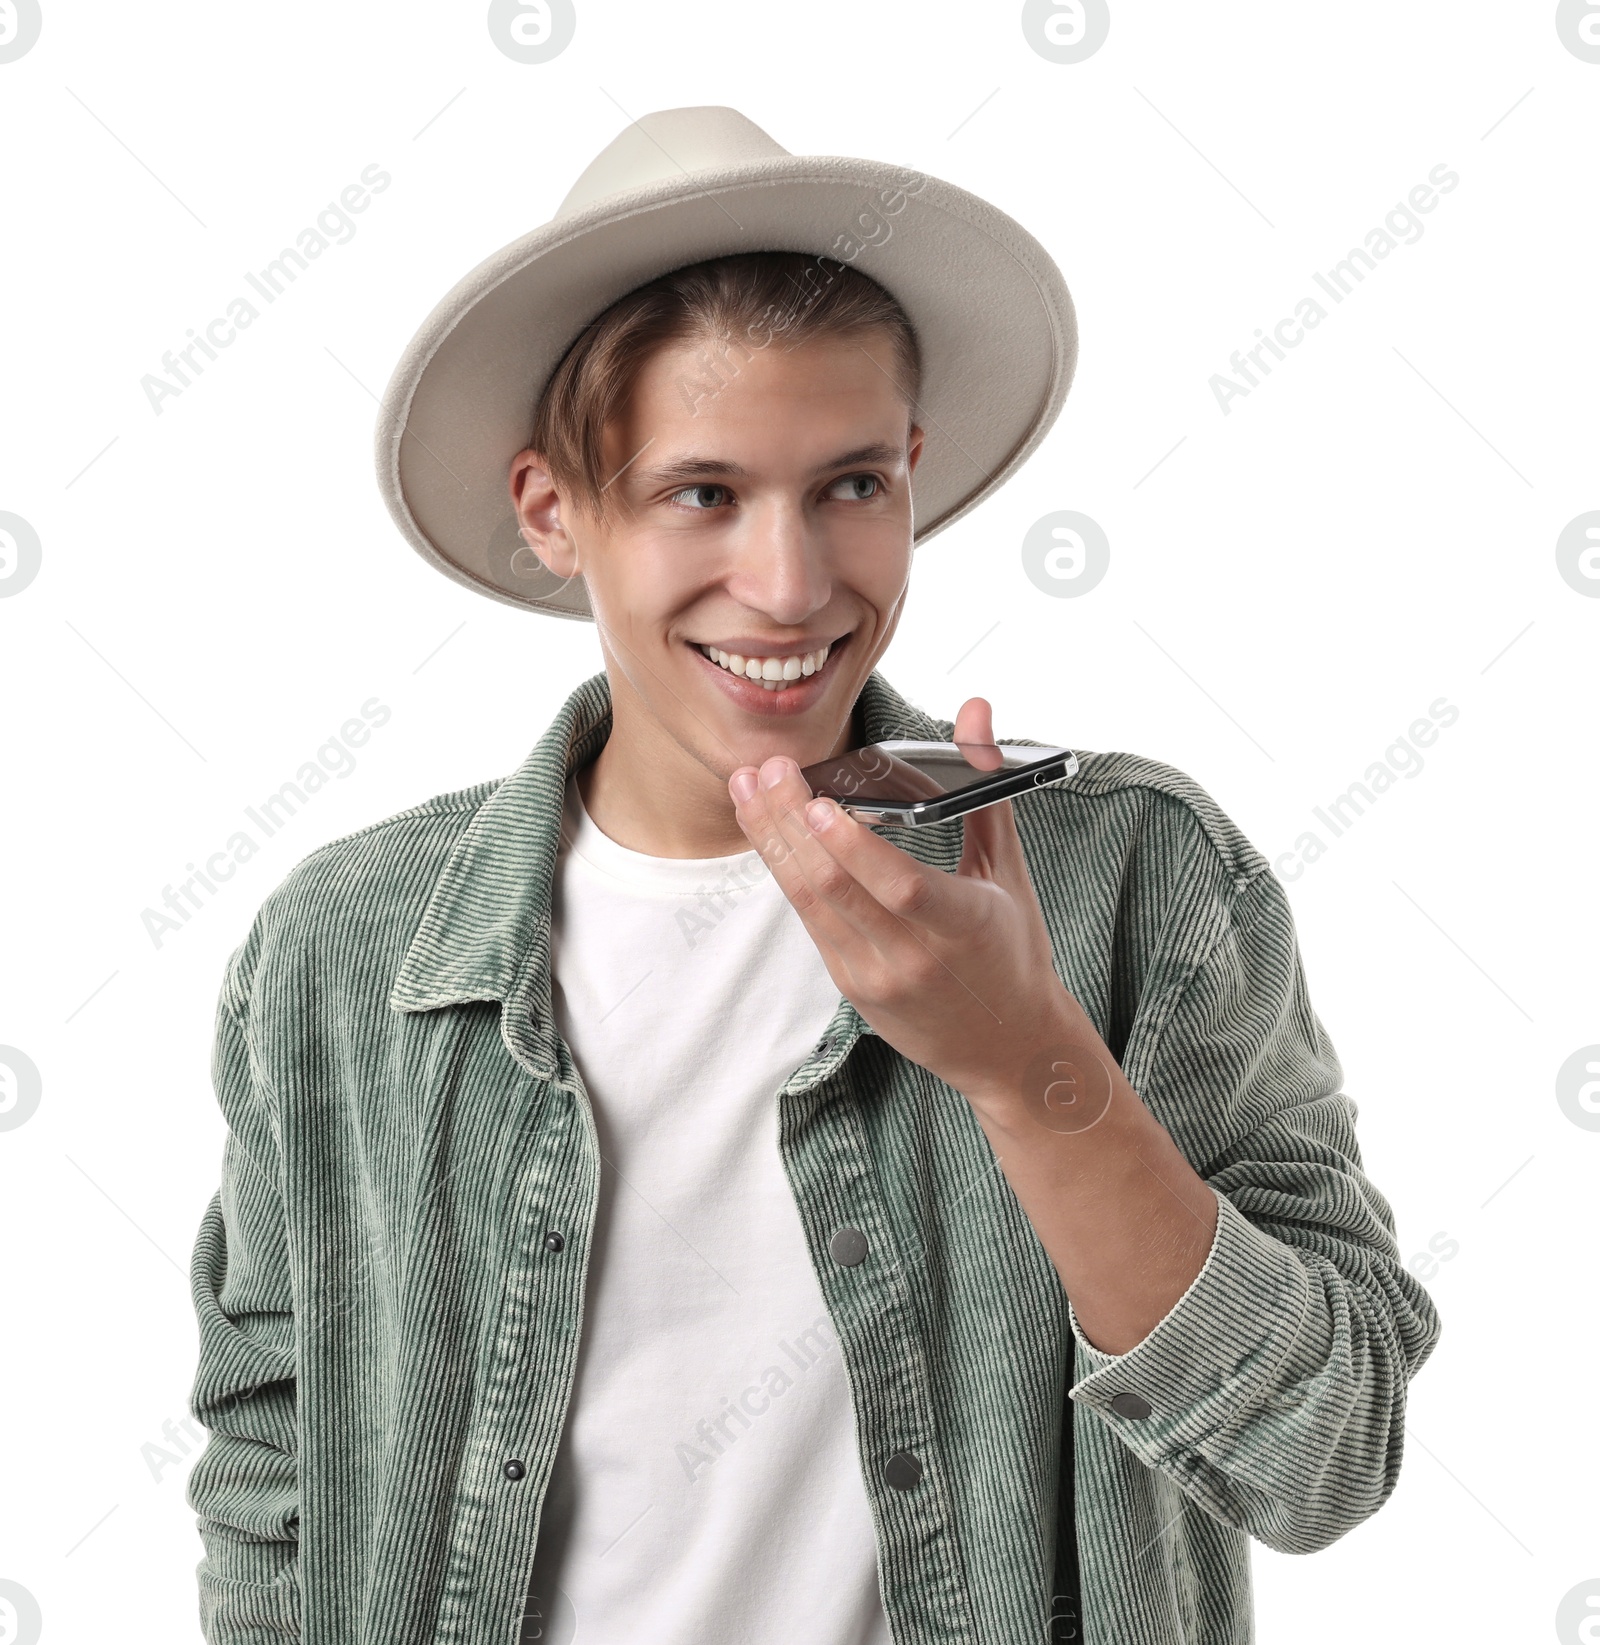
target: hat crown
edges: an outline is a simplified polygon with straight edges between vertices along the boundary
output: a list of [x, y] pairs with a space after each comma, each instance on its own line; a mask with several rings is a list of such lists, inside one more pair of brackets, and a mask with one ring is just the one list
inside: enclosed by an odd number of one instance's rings
[[631, 123], [586, 167], [561, 203], [555, 217], [566, 218], [611, 195], [660, 182], [675, 181], [688, 173], [788, 155], [787, 151], [747, 117], [729, 107], [707, 106], [654, 111]]

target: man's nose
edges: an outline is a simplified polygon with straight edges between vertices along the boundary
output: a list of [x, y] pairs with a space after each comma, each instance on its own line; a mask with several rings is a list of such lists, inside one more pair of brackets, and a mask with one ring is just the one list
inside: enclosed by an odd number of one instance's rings
[[766, 614], [776, 624], [797, 627], [827, 603], [832, 591], [832, 573], [819, 535], [798, 503], [777, 501], [752, 512], [746, 532], [742, 534], [728, 589], [741, 604]]

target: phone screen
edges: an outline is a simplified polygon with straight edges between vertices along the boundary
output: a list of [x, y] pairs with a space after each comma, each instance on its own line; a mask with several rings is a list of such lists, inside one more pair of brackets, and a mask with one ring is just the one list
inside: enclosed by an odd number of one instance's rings
[[843, 804], [860, 801], [907, 805], [948, 795], [989, 779], [994, 774], [1037, 762], [1062, 750], [1021, 745], [895, 741], [869, 745], [805, 768], [801, 773], [815, 794], [830, 797]]

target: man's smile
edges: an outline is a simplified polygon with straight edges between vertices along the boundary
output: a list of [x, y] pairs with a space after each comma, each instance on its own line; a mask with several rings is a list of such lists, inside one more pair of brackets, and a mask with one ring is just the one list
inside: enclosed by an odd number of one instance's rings
[[848, 632], [831, 641], [824, 641], [813, 647], [785, 642], [733, 641], [726, 646], [690, 641], [690, 647], [714, 673], [720, 686], [744, 709], [766, 715], [793, 715], [804, 711], [821, 696], [834, 672], [828, 665], [848, 644], [851, 636]]

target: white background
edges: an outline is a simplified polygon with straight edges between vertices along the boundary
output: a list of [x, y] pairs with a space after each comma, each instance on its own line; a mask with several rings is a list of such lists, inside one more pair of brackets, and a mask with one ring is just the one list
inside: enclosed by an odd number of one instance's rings
[[[1084, 63], [1052, 64], [1028, 45], [1015, 6], [581, 3], [574, 42], [550, 64], [515, 64], [490, 40], [483, 7], [46, 4], [39, 44], [0, 71], [3, 310], [0, 505], [39, 533], [41, 571], [0, 609], [0, 682], [5, 706], [0, 1036], [41, 1070], [38, 1111], [0, 1135], [0, 1226], [7, 1254], [0, 1574], [37, 1598], [47, 1641], [197, 1639], [194, 1520], [183, 1487], [196, 1447], [181, 1431], [197, 1347], [185, 1269], [224, 1140], [208, 1079], [213, 1011], [224, 962], [271, 887], [317, 845], [439, 792], [509, 773], [599, 657], [593, 630], [502, 607], [440, 577], [397, 536], [372, 480], [374, 399], [419, 320], [469, 267], [550, 215], [580, 167], [635, 114], [680, 104], [732, 103], [792, 150], [882, 157], [954, 181], [1012, 212], [1059, 260], [1081, 320], [1081, 364], [1063, 416], [1018, 478], [919, 553], [910, 609], [883, 672], [911, 701], [944, 716], [975, 692], [993, 699], [999, 733], [1146, 754], [1188, 771], [1287, 874], [1308, 827], [1331, 843], [1289, 886], [1314, 1002], [1343, 1059], [1366, 1160], [1439, 1304], [1444, 1336], [1412, 1389], [1404, 1477], [1379, 1515], [1315, 1557], [1254, 1556], [1263, 1641], [1550, 1638], [1561, 1596], [1600, 1574], [1595, 1505], [1595, 1242], [1600, 1133], [1570, 1121], [1555, 1098], [1559, 1066], [1600, 1036], [1594, 981], [1597, 601], [1557, 575], [1557, 534], [1600, 502], [1595, 187], [1600, 70], [1563, 46], [1552, 5], [1113, 3], [1110, 39]], [[155, 415], [139, 384], [372, 162], [393, 185], [202, 377]], [[1460, 184], [1264, 382], [1222, 414], [1209, 383], [1440, 163]], [[393, 715], [336, 779], [159, 948], [140, 919], [374, 696]], [[1059, 508], [1088, 513], [1109, 535], [1110, 571], [1092, 593], [1053, 599], [1023, 574], [1026, 528]], [[1339, 838], [1314, 819], [1443, 696], [1460, 718]]]

